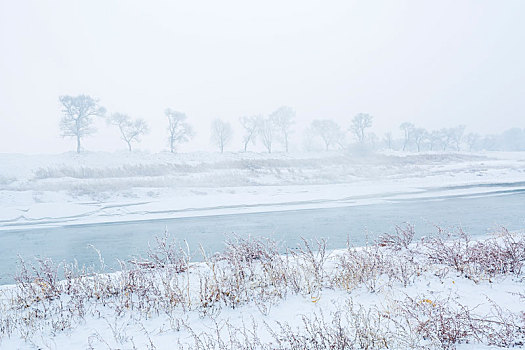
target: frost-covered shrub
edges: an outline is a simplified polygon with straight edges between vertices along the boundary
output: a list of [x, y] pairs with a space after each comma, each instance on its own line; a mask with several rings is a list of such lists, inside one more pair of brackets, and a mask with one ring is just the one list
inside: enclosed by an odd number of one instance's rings
[[404, 227], [398, 226], [395, 227], [396, 234], [390, 234], [387, 233], [380, 235], [376, 242], [377, 245], [383, 247], [387, 247], [396, 251], [403, 249], [408, 249], [413, 240], [415, 233], [414, 226], [408, 224]]
[[[42, 335], [54, 335], [72, 330], [95, 320], [106, 321], [114, 339], [105, 339], [97, 333], [89, 337], [90, 347], [134, 348], [133, 339], [125, 330], [140, 327], [149, 340], [149, 348], [154, 348], [155, 335], [167, 336], [172, 332], [186, 332], [177, 347], [187, 349], [253, 348], [258, 349], [365, 349], [408, 348], [443, 349], [467, 342], [509, 347], [522, 345], [525, 340], [525, 315], [523, 310], [506, 310], [489, 300], [482, 315], [477, 307], [462, 305], [450, 289], [446, 298], [435, 289], [422, 296], [419, 290], [404, 288], [415, 282], [439, 282], [437, 270], [459, 265], [467, 278], [490, 273], [508, 275], [520, 274], [523, 237], [503, 230], [488, 240], [473, 241], [464, 234], [447, 241], [443, 236], [410, 244], [412, 232], [399, 230], [397, 234], [370, 246], [329, 253], [323, 240], [315, 242], [304, 241], [296, 248], [287, 250], [269, 239], [237, 236], [230, 236], [223, 252], [209, 256], [202, 250], [202, 263], [190, 263], [190, 254], [187, 246], [183, 248], [166, 233], [156, 238], [145, 257], [137, 257], [128, 262], [121, 262], [121, 269], [113, 273], [94, 273], [106, 270], [99, 252], [100, 267], [80, 267], [76, 264], [56, 264], [48, 259], [38, 259], [34, 265], [21, 262], [16, 287], [0, 290], [0, 343], [9, 337], [21, 337], [36, 347], [45, 347]], [[250, 325], [234, 326], [221, 313], [227, 309], [256, 310], [269, 317], [274, 307], [294, 295], [304, 296], [303, 305], [312, 305], [311, 312], [300, 316], [300, 324], [291, 324], [268, 319]], [[148, 333], [143, 325], [152, 317], [165, 320], [157, 334]], [[335, 310], [323, 312], [328, 305], [324, 299], [331, 292], [343, 300], [330, 299]], [[197, 317], [212, 327], [200, 328], [193, 322]], [[265, 328], [266, 338], [262, 338], [257, 326]], [[495, 256], [495, 262], [488, 265], [486, 256]], [[435, 259], [430, 256], [431, 252], [437, 252]]]
[[499, 233], [488, 239], [480, 241], [473, 241], [470, 235], [461, 229], [456, 233], [445, 231], [440, 228], [437, 235], [431, 236], [422, 240], [422, 244], [424, 248], [424, 253], [431, 262], [442, 264], [452, 267], [467, 278], [477, 279], [487, 276], [510, 273], [521, 276], [525, 262], [525, 235], [521, 234], [513, 234], [502, 228]]

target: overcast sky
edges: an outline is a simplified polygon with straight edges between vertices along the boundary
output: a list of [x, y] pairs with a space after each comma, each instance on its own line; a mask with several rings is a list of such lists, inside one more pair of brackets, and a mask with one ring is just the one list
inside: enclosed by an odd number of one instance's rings
[[[346, 127], [355, 113], [364, 112], [374, 116], [374, 131], [380, 136], [389, 129], [398, 131], [400, 122], [411, 121], [422, 127], [433, 128], [466, 124], [469, 130], [485, 133], [502, 131], [512, 126], [525, 127], [525, 0], [471, 1], [464, 0], [440, 1], [304, 1], [119, 1], [104, 0], [92, 1], [16, 1], [0, 0], [0, 152], [62, 152], [75, 150], [75, 140], [60, 138], [58, 123], [61, 117], [58, 96], [84, 93], [95, 97], [111, 112], [120, 112], [147, 119], [153, 131], [138, 148], [159, 151], [167, 148], [164, 109], [168, 107], [185, 112], [197, 132], [197, 138], [181, 150], [209, 149], [209, 124], [215, 117], [230, 120], [237, 128], [239, 116], [269, 113], [282, 105], [292, 106], [297, 112], [297, 130], [317, 118], [333, 118]], [[125, 149], [115, 130], [104, 130], [85, 141], [85, 148], [91, 150]], [[240, 133], [237, 129], [237, 139], [228, 150], [241, 150]], [[300, 137], [297, 131], [293, 142], [300, 147]]]

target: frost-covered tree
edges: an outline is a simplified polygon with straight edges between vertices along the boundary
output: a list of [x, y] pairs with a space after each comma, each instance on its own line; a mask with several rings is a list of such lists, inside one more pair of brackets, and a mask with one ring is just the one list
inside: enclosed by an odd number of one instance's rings
[[467, 134], [465, 138], [465, 140], [467, 144], [469, 147], [469, 152], [471, 152], [477, 149], [479, 142], [480, 144], [481, 137], [478, 133], [474, 133], [470, 132], [472, 133]]
[[335, 121], [326, 119], [324, 120], [316, 120], [312, 121], [311, 126], [311, 130], [317, 135], [322, 138], [325, 144], [325, 149], [329, 150], [331, 146], [338, 145], [342, 147], [344, 138], [344, 133], [339, 125]]
[[133, 121], [129, 115], [118, 113], [114, 113], [108, 118], [107, 122], [112, 125], [117, 126], [119, 130], [121, 135], [121, 139], [126, 142], [129, 151], [132, 151], [132, 142], [141, 142], [141, 137], [149, 132], [149, 128], [145, 120], [140, 118]]
[[378, 146], [379, 141], [379, 137], [373, 132], [370, 132], [366, 134], [366, 141], [370, 148], [372, 149], [376, 149]]
[[417, 152], [420, 152], [422, 144], [427, 138], [428, 132], [423, 128], [413, 128], [412, 133], [412, 138], [416, 146], [417, 150]]
[[270, 115], [270, 119], [274, 125], [279, 134], [279, 138], [285, 147], [285, 151], [288, 152], [289, 148], [289, 136], [291, 132], [291, 128], [294, 122], [293, 119], [295, 116], [295, 111], [291, 108], [286, 106], [282, 106]]
[[351, 124], [350, 130], [356, 137], [359, 143], [364, 143], [366, 138], [365, 130], [372, 126], [372, 121], [373, 117], [368, 114], [360, 113], [353, 117]]
[[459, 126], [449, 129], [450, 135], [450, 139], [455, 148], [456, 151], [460, 151], [464, 133], [466, 126], [464, 125], [459, 125]]
[[240, 123], [245, 131], [243, 138], [244, 152], [246, 152], [248, 144], [252, 143], [254, 146], [256, 141], [258, 130], [258, 121], [261, 116], [246, 116], [240, 118]]
[[219, 119], [215, 119], [212, 123], [211, 130], [211, 139], [214, 144], [218, 146], [222, 154], [224, 152], [224, 148], [227, 144], [231, 142], [233, 134], [232, 128], [230, 124]]
[[430, 145], [430, 151], [432, 151], [436, 149], [442, 144], [444, 135], [440, 130], [432, 130], [428, 135], [429, 147]]
[[496, 150], [497, 148], [497, 137], [496, 135], [488, 134], [490, 135], [485, 135], [482, 141], [482, 146], [484, 150]]
[[443, 128], [439, 130], [442, 135], [441, 143], [442, 147], [442, 150], [445, 151], [450, 145], [452, 141], [453, 130], [450, 128]]
[[187, 123], [185, 121], [187, 117], [184, 113], [180, 112], [168, 108], [164, 111], [169, 123], [167, 128], [168, 134], [168, 141], [170, 148], [170, 153], [175, 153], [176, 145], [184, 142], [188, 142], [192, 138], [194, 137], [194, 132], [191, 126]]
[[106, 112], [105, 108], [100, 106], [97, 100], [87, 95], [72, 96], [66, 95], [59, 97], [59, 100], [62, 105], [62, 110], [63, 116], [60, 122], [60, 128], [62, 137], [72, 137], [76, 138], [77, 146], [77, 153], [81, 153], [81, 139], [94, 133], [96, 130], [93, 125], [93, 117], [98, 116], [103, 116]]
[[383, 141], [388, 150], [392, 150], [393, 141], [393, 137], [391, 132], [386, 132], [383, 137]]
[[272, 147], [277, 129], [276, 126], [271, 118], [266, 118], [260, 117], [258, 120], [258, 130], [260, 138], [268, 153], [272, 153]]
[[411, 140], [412, 132], [414, 128], [414, 125], [411, 123], [409, 122], [405, 122], [400, 125], [400, 129], [403, 130], [404, 134], [404, 140], [403, 147], [403, 151], [405, 151], [408, 145]]
[[525, 151], [525, 129], [522, 129], [515, 127], [504, 131], [498, 138], [498, 143], [497, 147], [499, 150], [510, 151]]

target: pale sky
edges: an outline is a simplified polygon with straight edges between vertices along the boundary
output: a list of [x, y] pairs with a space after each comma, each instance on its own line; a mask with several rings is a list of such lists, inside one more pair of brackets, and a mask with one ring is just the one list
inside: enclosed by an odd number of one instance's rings
[[[61, 138], [58, 126], [61, 117], [58, 96], [63, 95], [90, 94], [111, 112], [119, 112], [146, 119], [153, 130], [137, 148], [155, 152], [167, 149], [164, 109], [168, 107], [185, 112], [197, 133], [195, 140], [180, 149], [184, 151], [213, 149], [209, 143], [210, 123], [215, 117], [231, 121], [236, 129], [236, 140], [226, 149], [236, 151], [242, 148], [238, 118], [244, 115], [267, 114], [283, 105], [292, 106], [298, 115], [292, 148], [300, 146], [300, 130], [313, 119], [333, 118], [346, 128], [356, 113], [363, 112], [374, 116], [374, 131], [380, 136], [387, 130], [399, 131], [399, 123], [409, 121], [430, 129], [466, 124], [467, 130], [485, 133], [499, 132], [514, 126], [525, 128], [525, 0], [384, 1], [231, 1], [115, 1], [109, 0], [71, 1], [18, 1], [0, 0], [0, 152], [34, 153], [75, 151], [75, 140]], [[103, 130], [83, 142], [87, 151], [125, 149], [115, 130]]]

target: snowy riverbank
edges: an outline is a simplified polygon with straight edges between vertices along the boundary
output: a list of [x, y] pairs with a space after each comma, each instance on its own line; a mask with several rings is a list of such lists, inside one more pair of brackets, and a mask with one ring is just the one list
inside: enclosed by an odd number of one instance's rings
[[[323, 242], [306, 242], [282, 255], [275, 243], [262, 239], [232, 238], [224, 252], [214, 256], [207, 256], [204, 263], [192, 263], [185, 251], [168, 238], [161, 238], [146, 257], [124, 264], [122, 272], [110, 274], [93, 274], [72, 265], [57, 266], [45, 259], [34, 269], [21, 270], [17, 286], [0, 286], [0, 347], [8, 349], [107, 349], [171, 349], [175, 347], [190, 349], [248, 348], [253, 349], [323, 349], [327, 348], [408, 349], [491, 349], [508, 347], [521, 348], [525, 340], [525, 296], [523, 285], [525, 237], [502, 230], [487, 238], [475, 241], [460, 232], [452, 236], [443, 233], [413, 242], [411, 227], [398, 229], [397, 235], [383, 235], [374, 245], [331, 252], [325, 250]], [[56, 269], [65, 269], [68, 277], [63, 282], [56, 279]]]
[[525, 153], [494, 153], [483, 155], [459, 154], [378, 154], [365, 157], [333, 152], [310, 154], [262, 154], [242, 153], [218, 155], [205, 153], [191, 154], [94, 153], [27, 156], [29, 155], [0, 154], [0, 229], [27, 228], [42, 225], [60, 225], [141, 220], [236, 213], [275, 211], [293, 209], [333, 207], [373, 203], [387, 200], [495, 193], [504, 191], [525, 189]]

